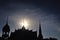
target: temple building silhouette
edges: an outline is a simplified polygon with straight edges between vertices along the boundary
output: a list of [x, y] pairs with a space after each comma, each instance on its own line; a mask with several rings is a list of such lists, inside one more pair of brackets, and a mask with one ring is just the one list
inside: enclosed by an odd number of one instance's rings
[[37, 31], [34, 31], [26, 29], [25, 29], [24, 25], [21, 29], [15, 30], [15, 31], [10, 33], [10, 35], [9, 37], [10, 27], [8, 24], [8, 23], [7, 21], [5, 25], [2, 29], [2, 37], [0, 37], [0, 40], [57, 40], [56, 38], [46, 38], [44, 39], [42, 33], [41, 24], [39, 24], [39, 34], [37, 38]]

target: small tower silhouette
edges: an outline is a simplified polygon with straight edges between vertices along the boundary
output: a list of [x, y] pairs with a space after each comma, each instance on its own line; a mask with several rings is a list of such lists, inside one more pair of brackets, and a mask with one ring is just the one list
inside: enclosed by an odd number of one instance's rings
[[25, 28], [23, 24], [22, 30], [25, 30]]
[[39, 24], [39, 31], [38, 40], [43, 40], [42, 32], [41, 28], [41, 24]]
[[3, 32], [2, 35], [3, 40], [4, 39], [8, 39], [10, 30], [10, 28], [8, 24], [8, 17], [6, 23], [7, 24], [3, 27], [2, 32]]

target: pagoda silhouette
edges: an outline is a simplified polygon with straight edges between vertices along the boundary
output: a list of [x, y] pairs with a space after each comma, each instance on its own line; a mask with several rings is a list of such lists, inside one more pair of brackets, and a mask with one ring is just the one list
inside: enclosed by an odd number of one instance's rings
[[2, 29], [2, 37], [0, 37], [0, 40], [58, 40], [55, 38], [50, 38], [52, 37], [48, 38], [43, 38], [41, 26], [41, 24], [39, 24], [39, 34], [37, 38], [37, 31], [33, 31], [31, 30], [25, 29], [24, 24], [23, 27], [21, 29], [15, 30], [13, 33], [12, 31], [9, 37], [10, 27], [8, 24], [8, 19], [5, 25]]

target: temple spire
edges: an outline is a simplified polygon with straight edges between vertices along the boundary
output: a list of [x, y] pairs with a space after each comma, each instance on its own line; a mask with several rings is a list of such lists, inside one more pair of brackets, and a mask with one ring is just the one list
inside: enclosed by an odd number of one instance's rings
[[41, 26], [41, 22], [39, 20], [39, 33], [38, 40], [43, 40], [43, 38]]
[[4, 39], [8, 39], [9, 38], [10, 26], [8, 24], [8, 16], [7, 18], [6, 23], [2, 30], [2, 38]]
[[40, 19], [39, 22], [39, 35], [42, 35], [41, 24]]

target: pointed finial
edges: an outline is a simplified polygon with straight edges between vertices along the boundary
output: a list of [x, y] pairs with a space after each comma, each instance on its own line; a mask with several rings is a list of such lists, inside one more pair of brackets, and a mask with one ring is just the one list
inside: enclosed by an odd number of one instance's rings
[[39, 25], [41, 25], [41, 21], [39, 19]]
[[7, 18], [6, 22], [8, 25], [8, 15]]

